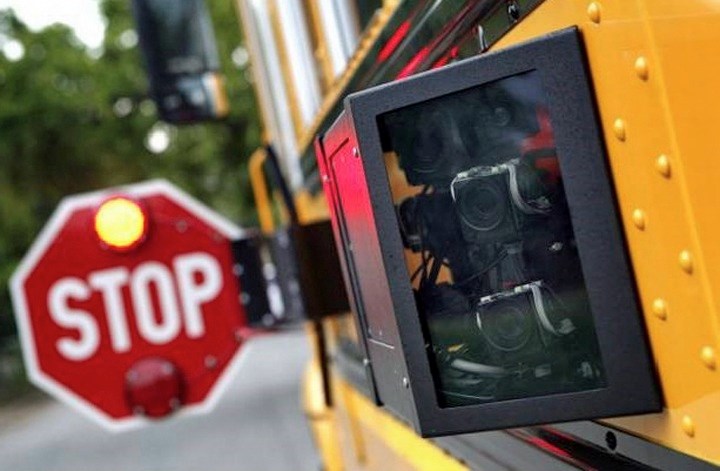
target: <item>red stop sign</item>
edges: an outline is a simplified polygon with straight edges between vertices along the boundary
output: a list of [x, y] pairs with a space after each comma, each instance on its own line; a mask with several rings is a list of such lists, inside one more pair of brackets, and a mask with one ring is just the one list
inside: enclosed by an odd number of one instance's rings
[[[231, 241], [242, 237], [243, 231], [165, 181], [154, 181], [117, 189], [69, 197], [62, 202], [14, 274], [11, 289], [27, 369], [32, 383], [110, 428], [125, 429], [145, 423], [144, 416], [161, 416], [179, 408], [181, 413], [210, 410], [239, 364], [239, 351], [246, 333], [246, 316], [239, 300], [239, 286], [233, 271]], [[111, 196], [124, 195], [140, 204], [148, 222], [142, 240], [128, 250], [114, 250], [99, 239], [93, 223], [99, 206]]]

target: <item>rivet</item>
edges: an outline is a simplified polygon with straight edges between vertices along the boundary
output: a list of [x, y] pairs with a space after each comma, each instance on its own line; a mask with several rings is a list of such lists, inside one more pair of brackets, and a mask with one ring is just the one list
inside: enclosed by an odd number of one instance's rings
[[715, 353], [713, 348], [709, 346], [704, 346], [701, 351], [701, 358], [706, 367], [714, 370], [716, 367], [716, 360]]
[[690, 437], [693, 437], [695, 434], [695, 426], [693, 421], [690, 416], [685, 415], [682, 419], [682, 428], [685, 433]]
[[660, 298], [658, 298], [653, 301], [652, 309], [655, 316], [662, 320], [667, 320], [667, 304], [665, 300]]
[[640, 209], [635, 209], [632, 214], [632, 218], [634, 225], [640, 230], [644, 230], [646, 226], [646, 219], [645, 212]]
[[353, 147], [352, 150], [352, 155], [356, 158], [360, 156], [359, 151], [357, 147]]
[[614, 133], [617, 139], [621, 141], [625, 141], [626, 137], [626, 125], [623, 119], [618, 118], [614, 121], [613, 128]]
[[402, 383], [405, 388], [409, 388], [410, 384], [408, 378], [403, 376]]
[[599, 24], [601, 20], [601, 9], [600, 4], [596, 2], [592, 2], [588, 7], [587, 12], [588, 16], [593, 23]]
[[656, 167], [659, 173], [664, 177], [669, 178], [671, 174], [671, 168], [669, 158], [664, 154], [657, 157], [656, 162]]
[[214, 369], [217, 365], [218, 363], [217, 358], [211, 355], [207, 355], [204, 360], [204, 366], [208, 369]]
[[641, 80], [647, 80], [649, 76], [649, 69], [647, 61], [645, 57], [639, 56], [636, 60], [634, 65], [636, 73]]
[[679, 256], [679, 263], [682, 269], [687, 273], [692, 273], [693, 269], [693, 261], [691, 253], [687, 250], [682, 250]]

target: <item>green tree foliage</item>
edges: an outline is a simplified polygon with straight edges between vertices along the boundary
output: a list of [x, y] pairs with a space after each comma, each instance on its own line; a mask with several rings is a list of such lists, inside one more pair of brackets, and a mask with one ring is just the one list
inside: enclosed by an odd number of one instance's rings
[[[58, 24], [38, 32], [29, 31], [10, 11], [0, 12], [0, 38], [17, 40], [24, 46], [25, 54], [20, 60], [10, 61], [0, 53], [0, 258], [0, 337], [15, 333], [7, 286], [9, 276], [62, 197], [71, 194], [160, 177], [168, 179], [229, 217], [245, 225], [253, 224], [255, 219], [247, 175], [246, 158], [261, 142], [254, 95], [244, 66], [233, 63], [230, 56], [243, 44], [237, 17], [231, 0], [207, 2], [214, 22], [232, 110], [228, 119], [220, 123], [175, 127], [158, 123], [153, 104], [146, 96], [147, 85], [140, 53], [137, 47], [129, 0], [103, 0], [100, 5], [107, 20], [106, 36], [101, 51], [90, 51], [77, 40], [70, 29]], [[159, 127], [170, 134], [172, 140], [166, 151], [155, 155], [144, 144], [150, 132]]]

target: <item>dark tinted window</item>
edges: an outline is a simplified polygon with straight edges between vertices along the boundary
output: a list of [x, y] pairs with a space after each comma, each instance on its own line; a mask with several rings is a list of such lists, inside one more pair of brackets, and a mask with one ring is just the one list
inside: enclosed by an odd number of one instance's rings
[[545, 97], [536, 72], [529, 72], [388, 113], [379, 118], [392, 189], [405, 250], [405, 259], [419, 311], [425, 327], [437, 388], [443, 406], [454, 406], [600, 388], [606, 383], [565, 193]]

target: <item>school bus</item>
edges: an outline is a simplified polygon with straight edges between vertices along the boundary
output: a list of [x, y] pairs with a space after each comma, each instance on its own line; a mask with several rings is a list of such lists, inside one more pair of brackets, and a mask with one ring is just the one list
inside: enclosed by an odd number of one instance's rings
[[[280, 258], [275, 264], [296, 263], [301, 301], [314, 354], [304, 376], [303, 406], [325, 469], [711, 469], [720, 463], [720, 377], [718, 372], [720, 257], [717, 183], [720, 179], [714, 137], [720, 89], [712, 84], [720, 71], [717, 50], [720, 4], [707, 0], [418, 0], [236, 0], [247, 43], [267, 144], [250, 158], [252, 182], [262, 229], [271, 241], [279, 233], [296, 241], [293, 260]], [[220, 81], [212, 79], [204, 88], [221, 97]], [[347, 299], [327, 301], [342, 291]]]

